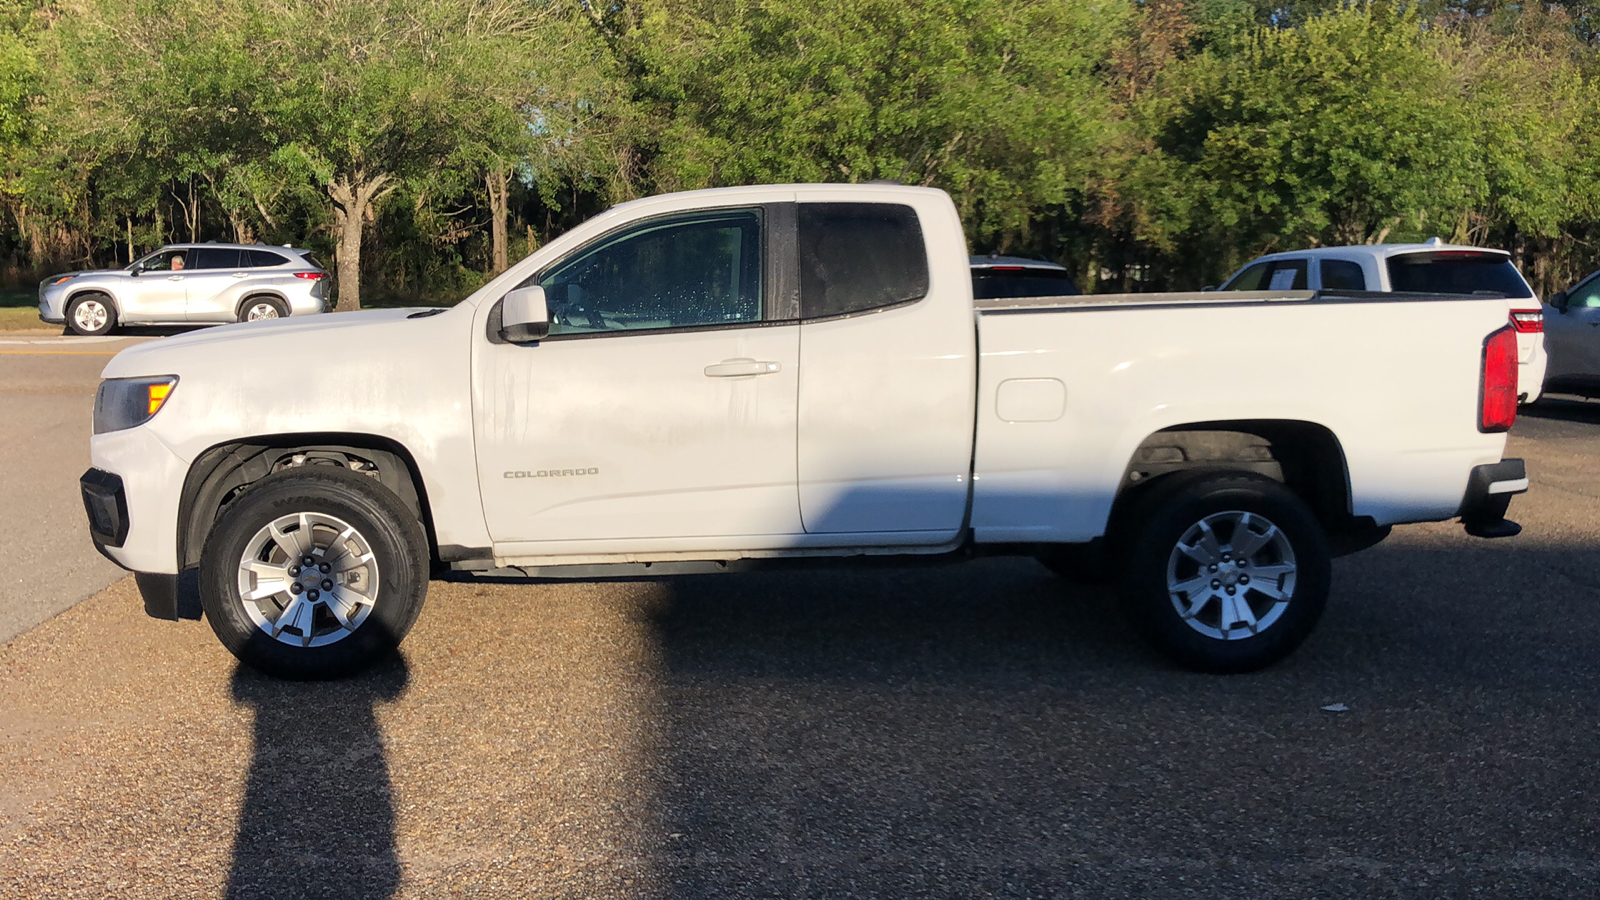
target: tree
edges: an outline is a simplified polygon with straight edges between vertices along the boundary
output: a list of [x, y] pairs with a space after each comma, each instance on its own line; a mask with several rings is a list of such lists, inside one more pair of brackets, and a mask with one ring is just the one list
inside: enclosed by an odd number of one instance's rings
[[1099, 4], [998, 2], [994, 0], [643, 0], [617, 30], [616, 45], [634, 75], [639, 109], [650, 121], [641, 154], [654, 187], [672, 189], [773, 181], [863, 181], [885, 179], [942, 187], [952, 192], [975, 234], [998, 243], [1025, 230], [1035, 210], [1076, 192], [1096, 165], [1108, 129], [1110, 100], [1096, 74], [1127, 5], [1116, 0]]
[[1136, 112], [1152, 152], [1133, 161], [1127, 179], [1146, 211], [1143, 236], [1171, 249], [1187, 243], [1194, 258], [1207, 258], [1212, 278], [1242, 257], [1268, 250], [1320, 244], [1376, 242], [1398, 231], [1418, 236], [1425, 230], [1449, 231], [1484, 188], [1482, 171], [1468, 162], [1474, 155], [1474, 113], [1462, 104], [1452, 74], [1436, 53], [1438, 37], [1420, 27], [1415, 15], [1377, 4], [1339, 8], [1292, 29], [1260, 28], [1231, 53], [1210, 50], [1171, 67], [1164, 77], [1165, 89], [1149, 95]]

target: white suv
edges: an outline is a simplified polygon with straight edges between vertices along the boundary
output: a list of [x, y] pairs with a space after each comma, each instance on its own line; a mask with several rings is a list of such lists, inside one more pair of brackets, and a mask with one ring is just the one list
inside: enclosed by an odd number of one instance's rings
[[1328, 247], [1272, 254], [1260, 257], [1237, 271], [1220, 289], [1225, 291], [1284, 290], [1312, 290], [1332, 293], [1356, 291], [1472, 294], [1479, 291], [1503, 294], [1509, 301], [1509, 321], [1517, 333], [1519, 365], [1518, 392], [1522, 404], [1539, 399], [1547, 365], [1542, 304], [1510, 260], [1509, 253], [1503, 250], [1444, 244], [1438, 237], [1421, 244], [1388, 244]]
[[210, 243], [168, 245], [120, 269], [75, 272], [56, 275], [40, 283], [40, 320], [64, 325], [79, 335], [103, 335], [120, 324], [166, 325], [237, 322], [324, 313], [324, 271], [303, 248]]

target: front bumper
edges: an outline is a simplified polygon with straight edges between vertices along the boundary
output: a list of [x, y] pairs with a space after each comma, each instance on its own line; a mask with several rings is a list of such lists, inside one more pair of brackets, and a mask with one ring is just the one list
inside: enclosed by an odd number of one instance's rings
[[1470, 473], [1466, 492], [1458, 514], [1467, 534], [1485, 538], [1508, 537], [1520, 533], [1521, 525], [1505, 518], [1512, 496], [1528, 491], [1529, 483], [1524, 462], [1520, 459], [1507, 459], [1495, 464], [1475, 466]]

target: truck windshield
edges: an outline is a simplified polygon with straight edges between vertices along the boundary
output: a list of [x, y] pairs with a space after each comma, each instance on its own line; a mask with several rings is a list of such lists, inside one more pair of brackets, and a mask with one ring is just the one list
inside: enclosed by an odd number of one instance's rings
[[1387, 264], [1391, 290], [1401, 292], [1470, 294], [1476, 292], [1494, 292], [1509, 298], [1532, 298], [1532, 292], [1506, 254], [1493, 252], [1444, 250], [1397, 255], [1389, 258]]

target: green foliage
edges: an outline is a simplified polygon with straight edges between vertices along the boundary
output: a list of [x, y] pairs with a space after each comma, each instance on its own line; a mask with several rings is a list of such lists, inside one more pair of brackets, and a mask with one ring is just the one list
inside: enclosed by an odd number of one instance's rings
[[764, 182], [895, 180], [950, 190], [976, 245], [1063, 260], [1093, 287], [1197, 287], [1263, 250], [1432, 235], [1510, 248], [1544, 292], [1600, 262], [1600, 60], [1589, 6], [1474, 0], [1034, 0], [369, 0], [0, 0], [0, 278], [15, 283], [51, 267], [105, 263], [172, 239], [262, 240], [308, 246], [340, 266], [341, 290], [442, 302], [480, 285], [500, 256], [521, 254], [608, 202], [643, 192]]
[[638, 62], [640, 101], [652, 120], [656, 154], [651, 166], [658, 187], [681, 188], [760, 182], [901, 180], [950, 190], [979, 236], [1022, 230], [1039, 207], [1063, 202], [1089, 178], [1115, 119], [1106, 86], [1095, 76], [1128, 9], [1121, 1], [1090, 5], [1069, 2], [1007, 3], [988, 0], [734, 0], [716, 3], [646, 0], [624, 45]]

